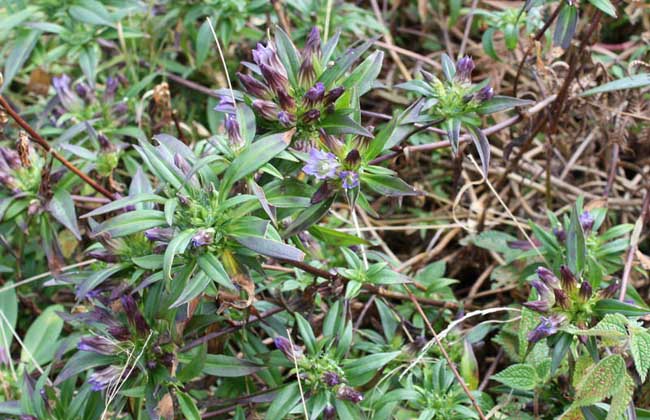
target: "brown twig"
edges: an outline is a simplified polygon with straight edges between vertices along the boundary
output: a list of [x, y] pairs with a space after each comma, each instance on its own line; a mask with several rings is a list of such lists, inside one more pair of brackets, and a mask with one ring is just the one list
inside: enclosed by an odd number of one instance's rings
[[44, 150], [50, 154], [89, 185], [96, 191], [113, 201], [114, 198], [113, 194], [88, 176], [75, 166], [59, 153], [23, 119], [11, 106], [1, 94], [0, 96], [0, 104], [16, 123], [30, 135], [31, 139], [41, 146]]

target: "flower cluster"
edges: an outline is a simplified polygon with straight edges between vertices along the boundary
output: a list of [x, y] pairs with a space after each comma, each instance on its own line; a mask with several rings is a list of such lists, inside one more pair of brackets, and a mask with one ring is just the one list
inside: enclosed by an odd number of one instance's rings
[[344, 94], [344, 88], [340, 86], [327, 89], [323, 82], [317, 80], [322, 70], [320, 60], [322, 52], [319, 30], [315, 26], [309, 34], [304, 49], [298, 54], [301, 61], [296, 80], [291, 80], [291, 73], [279, 57], [275, 44], [271, 40], [265, 45], [260, 44], [252, 51], [254, 64], [248, 64], [261, 77], [261, 81], [251, 75], [236, 73], [256, 114], [272, 128], [285, 129], [296, 127], [299, 132], [297, 138], [310, 138], [319, 121], [327, 114], [333, 112], [333, 104]]
[[539, 325], [529, 333], [528, 338], [530, 342], [534, 343], [542, 339], [555, 334], [563, 324], [570, 322], [582, 328], [587, 327], [592, 318], [593, 307], [598, 300], [614, 297], [620, 286], [616, 281], [603, 289], [594, 291], [589, 281], [585, 279], [580, 282], [567, 266], [562, 265], [560, 269], [560, 275], [559, 279], [551, 270], [540, 266], [537, 271], [537, 278], [530, 283], [537, 290], [538, 300], [523, 303], [525, 307], [543, 314]]

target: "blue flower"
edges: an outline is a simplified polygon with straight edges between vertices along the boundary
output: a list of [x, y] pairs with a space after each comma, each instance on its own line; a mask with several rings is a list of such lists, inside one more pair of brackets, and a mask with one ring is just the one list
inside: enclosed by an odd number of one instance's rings
[[336, 172], [340, 165], [337, 160], [336, 156], [334, 154], [313, 148], [311, 148], [306, 164], [302, 169], [306, 174], [314, 176], [318, 179], [321, 180], [335, 177]]
[[76, 93], [72, 91], [71, 86], [71, 80], [69, 76], [64, 74], [59, 77], [55, 77], [52, 79], [52, 83], [57, 95], [60, 102], [66, 110], [71, 111], [80, 108], [83, 104], [82, 100], [78, 97]]
[[341, 171], [339, 175], [340, 179], [342, 180], [342, 184], [343, 188], [347, 189], [351, 189], [356, 188], [359, 184], [359, 176], [357, 172], [351, 171]]
[[531, 343], [535, 343], [546, 337], [553, 335], [557, 332], [559, 327], [566, 318], [562, 315], [557, 314], [547, 317], [541, 317], [541, 320], [537, 327], [528, 334], [528, 339]]
[[588, 211], [584, 211], [579, 217], [579, 223], [580, 223], [582, 227], [584, 232], [587, 234], [590, 232], [593, 227], [595, 220], [592, 214]]
[[118, 380], [121, 375], [122, 370], [119, 367], [111, 365], [101, 370], [98, 370], [92, 373], [87, 381], [91, 384], [91, 389], [94, 391], [100, 391], [106, 388], [109, 384], [113, 383]]

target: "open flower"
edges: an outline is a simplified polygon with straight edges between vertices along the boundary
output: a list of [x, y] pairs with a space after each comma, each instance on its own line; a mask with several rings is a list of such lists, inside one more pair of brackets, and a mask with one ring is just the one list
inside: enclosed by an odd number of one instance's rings
[[359, 184], [359, 176], [357, 172], [351, 171], [341, 171], [339, 175], [342, 182], [343, 189], [351, 189], [356, 188]]
[[540, 322], [528, 335], [528, 339], [531, 343], [535, 343], [539, 341], [544, 338], [548, 337], [556, 333], [561, 325], [567, 318], [563, 315], [559, 314], [555, 314], [548, 317], [542, 317]]
[[318, 179], [321, 180], [335, 177], [336, 172], [340, 165], [335, 155], [329, 152], [322, 151], [315, 148], [312, 148], [309, 153], [309, 157], [306, 164], [302, 169], [306, 174], [314, 176]]

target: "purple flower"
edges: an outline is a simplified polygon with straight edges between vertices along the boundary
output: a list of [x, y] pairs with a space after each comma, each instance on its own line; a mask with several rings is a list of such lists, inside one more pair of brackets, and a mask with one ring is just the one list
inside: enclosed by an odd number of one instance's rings
[[616, 294], [620, 289], [620, 285], [621, 284], [616, 281], [610, 284], [610, 285], [603, 289], [599, 290], [598, 294], [601, 299], [606, 299], [611, 298], [616, 295]]
[[595, 221], [593, 216], [592, 215], [589, 211], [584, 211], [579, 217], [579, 223], [580, 223], [585, 234], [589, 234], [589, 233], [592, 229]]
[[236, 110], [235, 108], [235, 104], [230, 96], [222, 95], [218, 104], [214, 108], [215, 111], [228, 114], [235, 114]]
[[555, 297], [553, 293], [544, 281], [534, 280], [531, 283], [533, 287], [537, 290], [539, 300], [547, 301], [551, 307], [555, 302]]
[[285, 74], [270, 66], [265, 64], [261, 64], [260, 68], [262, 75], [269, 86], [277, 93], [286, 90], [288, 87], [288, 80], [286, 74]]
[[547, 313], [550, 309], [552, 305], [549, 304], [549, 301], [545, 300], [538, 300], [534, 301], [531, 301], [523, 303], [523, 306], [531, 310], [541, 313]]
[[86, 83], [82, 82], [80, 82], [75, 86], [75, 90], [78, 96], [83, 99], [86, 103], [88, 103], [94, 99], [94, 94], [92, 89]]
[[569, 292], [573, 290], [577, 285], [577, 279], [568, 267], [563, 264], [560, 268], [561, 280], [562, 287], [565, 291]]
[[236, 148], [240, 148], [244, 143], [240, 133], [240, 128], [236, 116], [233, 114], [226, 114], [224, 121], [224, 125], [230, 144]]
[[295, 115], [292, 114], [285, 111], [280, 111], [278, 114], [278, 120], [282, 126], [286, 127], [290, 127], [294, 125], [296, 120]]
[[566, 239], [566, 232], [562, 229], [558, 228], [554, 228], [553, 231], [553, 233], [558, 241], [561, 243], [563, 243]]
[[456, 74], [457, 78], [461, 81], [471, 81], [471, 74], [475, 67], [475, 65], [471, 57], [465, 56], [458, 61], [456, 67], [457, 72]]
[[21, 160], [19, 154], [15, 150], [8, 148], [0, 147], [0, 155], [2, 159], [0, 162], [0, 169], [7, 171], [11, 169], [11, 170], [15, 170], [21, 168]]
[[52, 83], [57, 95], [60, 102], [65, 109], [69, 111], [75, 110], [81, 107], [83, 104], [80, 98], [72, 91], [70, 86], [71, 80], [69, 76], [63, 73], [60, 77], [55, 77], [52, 79]]
[[253, 96], [266, 99], [270, 98], [271, 94], [268, 87], [253, 77], [242, 73], [236, 73], [246, 92]]
[[124, 341], [128, 340], [131, 336], [131, 335], [127, 327], [118, 325], [114, 326], [109, 327], [107, 331], [116, 339], [120, 341]]
[[310, 204], [316, 204], [321, 202], [330, 197], [334, 191], [330, 187], [329, 182], [324, 182], [312, 196], [310, 200]]
[[360, 403], [363, 399], [363, 394], [348, 386], [343, 385], [338, 389], [337, 394], [337, 398], [343, 400], [349, 401], [355, 404]]
[[548, 317], [541, 317], [541, 320], [537, 327], [528, 334], [528, 338], [529, 342], [534, 343], [538, 342], [542, 339], [550, 336], [554, 334], [558, 331], [559, 326], [563, 323], [566, 318], [563, 315], [555, 314]]
[[11, 362], [8, 351], [4, 348], [5, 347], [0, 346], [0, 366], [8, 366]]
[[546, 268], [540, 266], [537, 270], [537, 274], [540, 279], [548, 286], [555, 289], [560, 287], [560, 283], [559, 279], [555, 276], [553, 272]]
[[359, 177], [357, 172], [351, 171], [341, 171], [339, 176], [342, 181], [342, 185], [344, 189], [351, 189], [356, 188], [359, 184]]
[[109, 263], [115, 263], [119, 261], [119, 256], [108, 250], [103, 249], [101, 250], [94, 250], [87, 253], [88, 256], [97, 260]]
[[291, 111], [295, 110], [295, 102], [294, 100], [289, 93], [285, 90], [281, 90], [277, 92], [278, 98], [278, 100], [282, 109], [287, 111]]
[[321, 180], [335, 177], [337, 170], [340, 166], [335, 155], [331, 153], [316, 149], [317, 148], [312, 148], [309, 153], [309, 157], [306, 164], [302, 169], [306, 174], [314, 176], [318, 179]]
[[287, 75], [286, 70], [279, 59], [273, 46], [270, 42], [265, 46], [259, 42], [256, 47], [252, 52], [254, 62], [262, 69], [262, 66], [266, 66], [270, 70], [276, 73], [280, 76], [286, 79]]
[[324, 105], [327, 106], [332, 104], [335, 103], [338, 98], [344, 94], [345, 88], [341, 87], [337, 87], [332, 89], [325, 95], [324, 101]]
[[591, 298], [593, 290], [592, 287], [589, 282], [585, 280], [586, 281], [583, 281], [580, 287], [579, 293], [579, 297], [582, 302], [586, 302], [587, 301]]
[[196, 248], [212, 244], [214, 240], [214, 231], [211, 229], [199, 229], [194, 235], [191, 240], [192, 246]]
[[318, 27], [314, 26], [311, 30], [307, 38], [303, 52], [303, 56], [309, 56], [313, 54], [319, 55], [321, 51], [321, 40], [319, 31]]
[[146, 239], [150, 241], [155, 241], [168, 242], [172, 239], [173, 235], [173, 228], [167, 228], [155, 227], [149, 229], [144, 232]]
[[341, 378], [336, 373], [328, 371], [323, 374], [322, 379], [325, 384], [330, 387], [333, 387], [341, 383]]
[[126, 295], [122, 296], [121, 300], [122, 306], [126, 314], [130, 324], [134, 326], [139, 334], [142, 335], [146, 334], [149, 330], [149, 328], [132, 295]]
[[570, 302], [567, 294], [564, 290], [560, 289], [553, 289], [554, 294], [556, 302], [558, 303], [561, 308], [565, 310], [570, 308]]
[[106, 86], [104, 92], [104, 101], [108, 102], [112, 102], [114, 99], [119, 85], [119, 81], [117, 78], [109, 76], [106, 81]]
[[353, 149], [346, 155], [345, 160], [345, 161], [348, 165], [355, 166], [359, 164], [361, 157], [359, 152], [357, 149]]
[[111, 341], [107, 338], [100, 336], [92, 336], [90, 337], [85, 337], [80, 340], [77, 346], [78, 350], [83, 351], [92, 352], [104, 355], [110, 355], [114, 354], [118, 351], [118, 347]]
[[480, 89], [476, 95], [475, 98], [477, 101], [482, 102], [488, 101], [493, 98], [494, 94], [494, 90], [491, 86], [487, 85]]
[[252, 102], [252, 106], [255, 111], [263, 118], [270, 121], [274, 121], [277, 120], [280, 110], [278, 106], [273, 102], [266, 100], [257, 99]]
[[109, 384], [113, 383], [118, 380], [121, 375], [122, 369], [116, 366], [111, 365], [101, 370], [97, 370], [90, 375], [88, 381], [91, 385], [91, 389], [94, 391], [100, 391], [106, 388]]
[[177, 152], [174, 156], [174, 165], [179, 169], [180, 169], [183, 174], [187, 176], [191, 171], [191, 167], [189, 163], [183, 156], [178, 153]]
[[303, 352], [301, 348], [297, 346], [292, 344], [286, 337], [279, 336], [274, 339], [274, 343], [277, 349], [279, 349], [290, 361], [295, 362], [303, 357]]
[[315, 109], [311, 109], [303, 114], [302, 119], [305, 124], [310, 124], [317, 121], [320, 118], [321, 114], [319, 110]]
[[318, 82], [308, 90], [304, 96], [303, 102], [306, 107], [313, 107], [322, 101], [324, 97], [325, 91], [324, 83]]
[[326, 420], [332, 420], [336, 418], [336, 411], [335, 407], [331, 405], [328, 405], [324, 408], [323, 413], [323, 418]]

